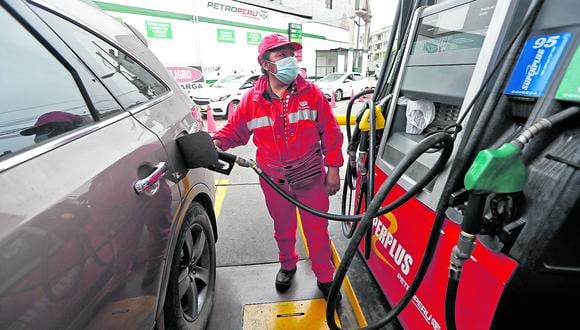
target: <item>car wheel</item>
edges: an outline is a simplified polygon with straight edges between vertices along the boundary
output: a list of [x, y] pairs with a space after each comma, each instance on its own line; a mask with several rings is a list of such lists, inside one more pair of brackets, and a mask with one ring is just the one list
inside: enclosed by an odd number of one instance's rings
[[234, 114], [237, 109], [238, 106], [240, 102], [239, 100], [232, 100], [228, 105], [226, 112], [226, 117], [228, 117], [230, 116], [229, 112], [232, 111], [233, 111], [232, 115]]
[[182, 226], [177, 242], [172, 262], [164, 310], [165, 320], [168, 329], [205, 329], [213, 306], [214, 300], [216, 269], [216, 259], [215, 242], [208, 214], [201, 204], [193, 202]]
[[339, 101], [342, 100], [343, 96], [343, 91], [340, 89], [339, 89], [335, 91], [335, 101]]

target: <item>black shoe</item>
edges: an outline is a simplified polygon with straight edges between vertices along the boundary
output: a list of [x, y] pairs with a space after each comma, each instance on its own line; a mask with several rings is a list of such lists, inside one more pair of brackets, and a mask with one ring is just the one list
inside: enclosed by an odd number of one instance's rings
[[[330, 289], [332, 284], [332, 282], [322, 283], [317, 281], [317, 285], [323, 294], [325, 300], [328, 300], [328, 297], [330, 293]], [[337, 303], [339, 303], [341, 301], [342, 297], [341, 293], [339, 291], [337, 298]]]
[[279, 292], [283, 292], [287, 291], [290, 287], [292, 283], [292, 281], [297, 269], [296, 265], [293, 270], [285, 270], [281, 268], [280, 269], [277, 274], [275, 283], [276, 287], [276, 288]]

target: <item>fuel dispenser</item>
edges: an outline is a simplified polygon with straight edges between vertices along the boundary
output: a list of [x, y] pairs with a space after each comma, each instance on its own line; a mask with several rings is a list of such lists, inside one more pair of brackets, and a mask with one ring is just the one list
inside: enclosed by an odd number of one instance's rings
[[[368, 180], [368, 203], [359, 204], [354, 215], [338, 215], [319, 212], [295, 201], [275, 184], [250, 160], [210, 150], [211, 139], [202, 136], [203, 147], [193, 134], [179, 138], [178, 146], [185, 150], [203, 150], [199, 156], [209, 158], [201, 162], [195, 157], [187, 161], [189, 167], [207, 167], [228, 174], [234, 163], [252, 169], [298, 207], [331, 220], [358, 223], [356, 230], [349, 230], [351, 241], [339, 267], [328, 299], [327, 322], [331, 328], [338, 328], [334, 316], [340, 286], [357, 249], [368, 256], [367, 265], [393, 308], [384, 319], [368, 328], [379, 328], [396, 317], [405, 329], [480, 329], [537, 326], [541, 324], [575, 324], [575, 304], [570, 305], [580, 291], [580, 244], [576, 238], [580, 225], [577, 221], [580, 177], [577, 172], [580, 165], [578, 114], [580, 110], [580, 19], [577, 15], [580, 3], [569, 0], [555, 0], [546, 5], [541, 1], [449, 0], [430, 6], [416, 8], [407, 28], [406, 42], [390, 76], [396, 78], [392, 89], [382, 86], [389, 77], [384, 70], [372, 100], [367, 105], [369, 115], [360, 112], [356, 121], [369, 121], [369, 127], [356, 129], [349, 138], [368, 139], [368, 148], [351, 169], [353, 182], [345, 182], [345, 188], [363, 189], [362, 179]], [[385, 127], [377, 134], [377, 119]], [[375, 157], [376, 138], [381, 140]], [[217, 158], [228, 165], [222, 168]], [[370, 230], [370, 239], [363, 239]]]
[[[578, 211], [578, 116], [578, 88], [580, 84], [577, 49], [580, 4], [570, 1], [487, 1], [447, 1], [442, 3], [417, 9], [412, 19], [410, 33], [386, 115], [386, 121], [376, 161], [375, 187], [379, 187], [387, 181], [401, 161], [419, 142], [434, 132], [462, 129], [454, 132], [455, 147], [450, 166], [412, 199], [391, 212], [373, 219], [371, 239], [363, 241], [360, 248], [362, 254], [370, 250], [367, 264], [391, 304], [396, 305], [408, 291], [420, 271], [422, 260], [432, 254], [432, 260], [409, 307], [402, 311], [398, 318], [404, 328], [417, 329], [462, 328], [477, 329], [521, 327], [527, 325], [574, 323], [574, 309], [565, 301], [573, 301], [580, 286], [578, 243], [572, 236], [580, 227], [571, 220]], [[438, 152], [421, 154], [383, 202], [388, 204], [414, 187], [435, 162]], [[442, 203], [447, 204], [436, 251], [428, 251], [432, 228], [437, 224], [436, 211]], [[496, 183], [493, 189], [477, 189], [481, 182], [472, 174], [486, 157], [490, 158], [491, 170], [483, 177]], [[466, 168], [473, 162], [476, 151], [484, 148], [468, 173]], [[456, 267], [459, 259], [464, 274], [460, 281]], [[494, 163], [501, 157], [506, 157], [503, 167]], [[461, 180], [450, 178], [460, 173]], [[387, 95], [375, 95], [376, 101]], [[519, 38], [508, 42], [517, 33]]]

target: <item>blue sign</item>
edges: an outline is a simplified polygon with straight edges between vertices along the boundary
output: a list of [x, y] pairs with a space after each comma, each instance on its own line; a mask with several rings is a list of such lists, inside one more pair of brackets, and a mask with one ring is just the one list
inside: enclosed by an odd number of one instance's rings
[[555, 70], [562, 55], [571, 37], [571, 32], [532, 37], [527, 40], [521, 53], [504, 92], [506, 94], [531, 97], [541, 97], [549, 83], [552, 75]]

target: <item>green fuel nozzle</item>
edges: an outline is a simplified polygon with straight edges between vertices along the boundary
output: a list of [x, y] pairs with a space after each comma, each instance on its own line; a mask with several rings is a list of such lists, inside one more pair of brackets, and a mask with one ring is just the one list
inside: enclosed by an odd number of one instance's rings
[[467, 190], [488, 193], [512, 193], [522, 191], [526, 182], [528, 173], [521, 157], [521, 147], [514, 143], [507, 143], [496, 149], [486, 149], [479, 152], [464, 178], [464, 185]]
[[522, 150], [528, 142], [541, 132], [551, 128], [555, 125], [579, 114], [580, 109], [577, 105], [563, 110], [549, 117], [541, 119], [525, 130], [512, 141], [496, 149], [485, 149], [480, 151], [464, 177], [464, 184], [469, 193], [468, 203], [465, 209], [463, 220], [461, 225], [462, 229], [457, 243], [452, 250], [449, 277], [458, 281], [461, 274], [462, 265], [471, 255], [475, 246], [476, 237], [481, 231], [483, 215], [485, 210], [487, 196], [491, 193], [514, 193], [523, 191], [528, 177], [528, 171], [522, 159]]

